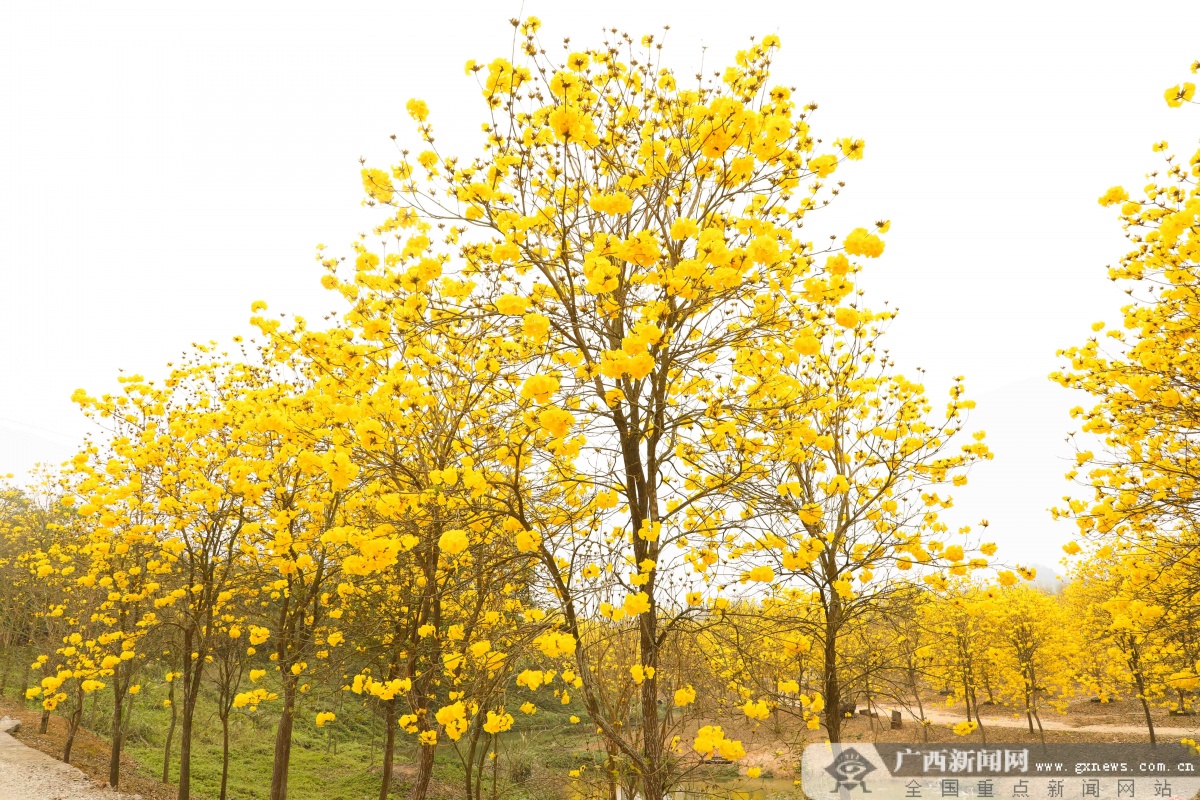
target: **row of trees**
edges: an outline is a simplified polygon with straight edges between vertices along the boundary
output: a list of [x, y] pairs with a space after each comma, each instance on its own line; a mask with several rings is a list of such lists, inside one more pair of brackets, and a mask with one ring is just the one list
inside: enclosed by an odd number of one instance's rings
[[[47, 707], [71, 705], [102, 682], [114, 693], [114, 761], [139, 653], [168, 658], [180, 692], [180, 798], [188, 797], [196, 702], [207, 679], [219, 682], [223, 723], [232, 707], [268, 698], [266, 690], [239, 692], [248, 657], [269, 646], [281, 712], [271, 798], [285, 798], [295, 700], [335, 661], [355, 664], [350, 689], [380, 704], [387, 726], [386, 793], [394, 738], [402, 730], [420, 743], [419, 774], [427, 782], [435, 746], [446, 737], [466, 747], [467, 782], [486, 756], [485, 738], [510, 723], [497, 698], [510, 689], [518, 653], [542, 662], [516, 680], [577, 698], [608, 752], [646, 800], [659, 800], [680, 777], [680, 717], [659, 701], [686, 687], [676, 653], [730, 603], [784, 591], [804, 594], [817, 610], [811, 639], [822, 665], [801, 714], [838, 739], [844, 695], [839, 653], [847, 626], [918, 576], [931, 585], [985, 566], [966, 529], [953, 531], [938, 517], [971, 464], [991, 456], [980, 435], [959, 441], [968, 402], [956, 381], [944, 410], [935, 413], [921, 383], [897, 375], [879, 339], [892, 312], [870, 312], [854, 288], [860, 260], [881, 255], [886, 221], [820, 245], [801, 237], [804, 223], [839, 190], [830, 176], [864, 147], [849, 137], [823, 146], [788, 88], [768, 83], [776, 36], [752, 44], [722, 76], [685, 88], [658, 61], [658, 45], [619, 36], [556, 63], [544, 53], [532, 17], [514, 31], [522, 61], [469, 64], [489, 108], [484, 153], [470, 162], [438, 153], [425, 102], [407, 104], [426, 150], [401, 150], [391, 168], [362, 170], [369, 204], [386, 212], [373, 235], [356, 243], [352, 264], [321, 253], [325, 284], [348, 302], [338, 321], [316, 331], [302, 319], [270, 319], [254, 304], [257, 341], [196, 347], [160, 382], [125, 375], [119, 393], [74, 398], [106, 430], [53, 479], [64, 486], [62, 535], [35, 554], [38, 591], [51, 592], [35, 623], [67, 638], [44, 662], [40, 695]], [[691, 756], [739, 750], [719, 729], [709, 725]], [[615, 693], [603, 678], [615, 667], [635, 678], [633, 694]]]
[[[789, 742], [797, 760], [811, 730], [864, 705], [873, 710], [902, 709], [927, 738], [929, 705], [938, 694], [966, 712], [959, 733], [986, 732], [981, 706], [1011, 707], [1043, 738], [1042, 714], [1062, 711], [1073, 696], [1140, 699], [1151, 739], [1155, 737], [1152, 707], [1191, 711], [1198, 686], [1192, 604], [1127, 596], [1127, 580], [1110, 550], [1078, 564], [1064, 591], [1051, 595], [1004, 570], [991, 582], [958, 578], [933, 586], [921, 581], [896, 582], [886, 599], [856, 607], [839, 634], [836, 666], [843, 694], [837, 707], [824, 705], [826, 612], [819, 593], [787, 587], [749, 597], [719, 597], [696, 610], [688, 636], [672, 637], [663, 649], [659, 669], [672, 677], [657, 697], [676, 782], [714, 754], [735, 760], [745, 752], [739, 737]], [[279, 584], [262, 585], [262, 563], [242, 559], [217, 589], [230, 595], [197, 663], [203, 690], [214, 702], [227, 746], [232, 712], [277, 714], [277, 767], [286, 775], [293, 721], [303, 705], [308, 725], [335, 724], [338, 693], [360, 700], [384, 730], [384, 794], [397, 746], [416, 750], [418, 793], [426, 789], [436, 748], [452, 747], [463, 765], [465, 797], [483, 797], [494, 758], [516, 715], [534, 714], [550, 693], [572, 713], [591, 713], [581, 698], [580, 650], [587, 650], [591, 684], [607, 727], [631, 736], [646, 736], [636, 702], [650, 671], [638, 662], [639, 631], [614, 609], [586, 620], [581, 641], [562, 631], [554, 605], [524, 598], [532, 575], [462, 567], [452, 575], [438, 575], [440, 623], [405, 631], [394, 628], [422, 592], [388, 582], [397, 571], [342, 573], [322, 626], [311, 618], [313, 648], [288, 647], [287, 619], [293, 596]], [[0, 685], [20, 676], [21, 691], [66, 715], [73, 739], [89, 694], [112, 703], [112, 780], [117, 781], [122, 738], [142, 684], [168, 682], [187, 731], [195, 714], [178, 647], [187, 625], [171, 601], [151, 604], [167, 610], [128, 635], [113, 607], [120, 574], [102, 592], [91, 592], [92, 557], [78, 554], [82, 520], [58, 498], [6, 491], [0, 563], [7, 609], [0, 626], [6, 641]], [[605, 747], [603, 761], [579, 766], [574, 775], [605, 797], [640, 787], [640, 775], [595, 726], [597, 744]], [[173, 590], [157, 593], [161, 601], [182, 595]]]
[[[318, 330], [300, 318], [270, 318], [254, 303], [255, 340], [196, 346], [159, 381], [124, 375], [119, 392], [74, 398], [103, 432], [37, 487], [5, 498], [4, 653], [37, 646], [35, 696], [48, 712], [64, 707], [75, 731], [86, 694], [109, 692], [113, 713], [111, 785], [118, 785], [122, 733], [149, 665], [169, 670], [179, 721], [179, 797], [188, 798], [198, 699], [212, 685], [225, 735], [232, 710], [268, 704], [279, 712], [271, 800], [284, 800], [296, 712], [306, 694], [343, 689], [379, 710], [386, 731], [382, 797], [387, 796], [398, 739], [416, 747], [416, 797], [426, 796], [436, 748], [451, 744], [463, 762], [467, 797], [481, 797], [484, 767], [511, 724], [514, 692], [551, 692], [597, 732], [611, 793], [620, 781], [646, 800], [660, 800], [702, 759], [741, 756], [744, 746], [717, 723], [721, 707], [694, 701], [707, 674], [751, 721], [784, 710], [839, 741], [845, 703], [862, 692], [911, 696], [921, 714], [918, 675], [932, 674], [976, 710], [980, 689], [1020, 701], [1033, 726], [1043, 700], [1070, 691], [1070, 677], [1041, 658], [1061, 644], [1050, 632], [1000, 633], [1044, 620], [1045, 599], [1004, 569], [990, 588], [969, 581], [997, 549], [941, 519], [972, 464], [991, 457], [981, 432], [967, 436], [961, 379], [936, 413], [921, 383], [898, 375], [880, 340], [893, 312], [866, 309], [854, 282], [864, 260], [882, 255], [887, 221], [815, 244], [802, 230], [842, 187], [832, 175], [864, 151], [860, 139], [815, 139], [809, 106], [768, 80], [777, 37], [752, 43], [719, 78], [682, 81], [659, 63], [659, 44], [615, 34], [597, 48], [547, 57], [534, 18], [515, 23], [516, 62], [468, 63], [488, 106], [483, 155], [468, 161], [439, 153], [425, 102], [407, 103], [424, 149], [362, 172], [368, 205], [384, 213], [349, 261], [320, 252], [324, 286], [345, 299], [344, 309]], [[1137, 656], [1155, 664], [1175, 654], [1162, 649]]]

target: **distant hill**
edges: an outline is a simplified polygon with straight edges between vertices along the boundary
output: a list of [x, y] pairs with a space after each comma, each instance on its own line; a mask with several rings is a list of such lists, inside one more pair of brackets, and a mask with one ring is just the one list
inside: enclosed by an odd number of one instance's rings
[[1032, 584], [1050, 594], [1057, 594], [1066, 586], [1066, 577], [1055, 567], [1036, 562], [1029, 565], [1036, 569], [1036, 576]]

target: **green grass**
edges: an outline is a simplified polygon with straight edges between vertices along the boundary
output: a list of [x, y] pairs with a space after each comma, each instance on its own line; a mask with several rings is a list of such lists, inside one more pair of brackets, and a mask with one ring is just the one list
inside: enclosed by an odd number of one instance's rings
[[[356, 800], [378, 796], [380, 755], [376, 753], [373, 759], [368, 742], [348, 741], [339, 743], [336, 754], [327, 746], [324, 737], [302, 730], [294, 737], [289, 774], [289, 796], [298, 800], [325, 798], [332, 800]], [[229, 772], [229, 795], [234, 798], [267, 798], [274, 753], [274, 730], [261, 730], [256, 727], [232, 736]], [[200, 731], [200, 740], [193, 750], [192, 785], [195, 795], [215, 799], [219, 794], [222, 750], [218, 735], [206, 727]], [[143, 772], [153, 775], [161, 774], [163, 751], [161, 742], [130, 745], [130, 753], [139, 763]], [[178, 730], [175, 737], [172, 781], [178, 778]], [[164, 719], [163, 733], [167, 723]]]
[[[353, 695], [319, 700], [303, 696], [296, 714], [288, 782], [290, 800], [373, 800], [379, 796], [383, 734], [381, 721]], [[516, 712], [513, 730], [501, 740], [498, 776], [505, 800], [551, 800], [545, 791], [556, 782], [561, 789], [566, 772], [595, 755], [582, 750], [587, 740], [585, 724], [570, 724], [569, 717], [581, 710], [559, 704], [551, 699], [540, 704], [535, 716]], [[255, 712], [236, 709], [230, 720], [231, 735], [228, 797], [252, 800], [268, 797], [278, 716], [275, 703], [266, 703]], [[126, 750], [138, 763], [140, 773], [153, 778], [161, 775], [164, 741], [170, 722], [170, 709], [162, 706], [167, 692], [161, 687], [147, 687], [138, 699], [128, 730]], [[219, 796], [222, 748], [220, 726], [213, 697], [205, 693], [199, 701], [193, 742], [192, 789], [195, 796], [211, 800]], [[460, 800], [464, 773], [457, 754], [447, 741], [436, 752], [430, 800]], [[413, 737], [401, 732], [397, 739], [392, 795], [404, 798], [410, 787], [415, 750]], [[103, 733], [110, 726], [110, 713], [102, 696], [85, 721], [90, 729]], [[321, 729], [314, 727], [316, 710], [336, 710], [337, 721]], [[177, 724], [172, 745], [172, 781], [177, 780], [180, 730]], [[514, 783], [509, 777], [520, 772], [519, 763], [527, 763], [532, 774], [528, 786]]]
[[[288, 783], [290, 800], [374, 800], [378, 797], [381, 772], [383, 725], [373, 710], [353, 694], [322, 697], [301, 696], [296, 713]], [[566, 773], [584, 764], [601, 765], [603, 753], [587, 747], [592, 729], [586, 722], [570, 724], [571, 715], [586, 716], [574, 703], [564, 707], [550, 696], [539, 695], [532, 698], [539, 710], [531, 716], [514, 710], [514, 728], [501, 739], [497, 775], [503, 800], [586, 800], [574, 788]], [[268, 797], [278, 716], [278, 702], [263, 704], [257, 711], [235, 710], [230, 720], [231, 734], [228, 795], [232, 800], [257, 800]], [[147, 682], [136, 702], [127, 732], [126, 751], [137, 763], [139, 773], [154, 780], [161, 776], [165, 737], [170, 723], [170, 709], [163, 706], [167, 687]], [[193, 743], [192, 794], [199, 799], [216, 800], [220, 790], [222, 742], [214, 695], [206, 689], [198, 704]], [[701, 781], [721, 786], [720, 791], [705, 796], [743, 800], [773, 800], [798, 796], [787, 781], [738, 779], [735, 766], [707, 770]], [[463, 768], [451, 743], [445, 740], [437, 751], [429, 800], [462, 800]], [[407, 797], [413, 773], [414, 737], [401, 733], [397, 741], [392, 797]], [[103, 737], [111, 727], [111, 696], [105, 690], [91, 697], [85, 709], [84, 726]], [[316, 711], [335, 710], [337, 721], [319, 730], [314, 724]], [[178, 724], [173, 737], [171, 780], [177, 781], [180, 732]], [[491, 763], [486, 766], [486, 795], [490, 797]], [[525, 700], [510, 698], [510, 708]]]

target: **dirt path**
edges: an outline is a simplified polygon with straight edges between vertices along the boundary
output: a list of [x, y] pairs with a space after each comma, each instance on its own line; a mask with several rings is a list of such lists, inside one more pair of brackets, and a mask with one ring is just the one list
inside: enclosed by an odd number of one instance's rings
[[[1047, 715], [1042, 715], [1042, 725], [1045, 730], [1082, 732], [1136, 734], [1147, 735], [1146, 725], [1120, 725], [1094, 724], [1074, 725]], [[1155, 725], [1155, 735], [1161, 738], [1174, 739], [1196, 735], [1200, 725], [1190, 728], [1161, 726]], [[953, 724], [964, 721], [965, 717], [961, 714], [952, 714], [936, 709], [926, 708], [925, 717], [936, 724]], [[990, 717], [983, 722], [984, 727], [1027, 728], [1028, 724], [1024, 718], [1015, 718], [1010, 716], [1000, 717]]]
[[0, 800], [133, 800], [138, 796], [121, 794], [101, 789], [78, 769], [22, 744], [9, 735], [10, 724], [16, 721], [3, 717], [0, 721]]

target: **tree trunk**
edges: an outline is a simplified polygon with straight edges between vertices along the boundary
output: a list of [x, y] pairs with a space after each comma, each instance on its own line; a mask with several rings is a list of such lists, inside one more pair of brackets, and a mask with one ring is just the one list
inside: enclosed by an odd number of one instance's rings
[[865, 695], [868, 723], [871, 729], [874, 741], [878, 741], [878, 732], [875, 725], [874, 706], [873, 697], [869, 680], [865, 684]]
[[412, 800], [426, 800], [434, 762], [434, 746], [421, 745], [418, 752], [417, 776], [411, 796]]
[[288, 775], [294, 717], [294, 707], [296, 688], [296, 679], [289, 672], [285, 672], [283, 685], [284, 701], [276, 737], [270, 795], [270, 800], [286, 800]]
[[109, 786], [114, 790], [118, 788], [120, 775], [120, 758], [123, 740], [123, 699], [117, 690], [118, 686], [118, 679], [114, 678], [114, 699], [112, 733], [108, 779]]
[[498, 789], [498, 777], [499, 759], [498, 754], [500, 737], [497, 733], [493, 738], [492, 767], [492, 800], [499, 800]]
[[618, 778], [616, 757], [618, 751], [610, 744], [608, 747], [608, 761], [607, 766], [609, 794], [607, 800], [618, 800]]
[[468, 758], [463, 758], [462, 761], [464, 772], [463, 778], [464, 800], [471, 800], [477, 794], [474, 790], [474, 769], [475, 765], [473, 756]]
[[394, 755], [396, 722], [395, 711], [395, 699], [385, 702], [385, 741], [382, 768], [382, 780], [380, 794], [380, 800], [387, 800], [392, 776]]
[[[489, 748], [480, 723], [476, 719], [472, 724], [467, 755], [462, 758], [464, 769], [464, 787], [467, 800], [482, 800], [482, 786], [486, 777], [485, 764]], [[483, 746], [479, 747], [482, 740]]]
[[[1028, 726], [1031, 736], [1034, 732], [1033, 718], [1035, 713], [1035, 698], [1036, 676], [1031, 662], [1026, 670], [1025, 681], [1025, 706]], [[1038, 723], [1040, 728], [1040, 718]]]
[[835, 598], [827, 612], [823, 661], [823, 688], [825, 708], [825, 725], [830, 742], [835, 743], [840, 742], [842, 718], [841, 704], [842, 694], [837, 666], [837, 629], [834, 619], [839, 610]]
[[194, 707], [189, 708], [190, 704], [185, 696], [184, 703], [184, 708], [181, 723], [180, 762], [177, 796], [178, 800], [190, 800], [190, 766], [192, 735], [192, 727]]
[[168, 700], [170, 704], [171, 712], [171, 716], [166, 738], [164, 749], [164, 759], [162, 773], [161, 782], [165, 784], [169, 783], [169, 767], [171, 759], [173, 736], [175, 730], [177, 719], [177, 708], [175, 702], [175, 683], [173, 679], [170, 683]]
[[43, 709], [41, 716], [39, 728], [39, 734], [45, 734], [48, 732], [48, 727], [51, 714], [48, 710]]
[[1144, 694], [1139, 693], [1137, 698], [1141, 700], [1141, 709], [1146, 716], [1146, 729], [1150, 731], [1150, 747], [1158, 747], [1158, 740], [1154, 738], [1154, 722], [1150, 715], [1150, 703], [1147, 703]]
[[910, 664], [909, 673], [909, 686], [913, 694], [918, 710], [924, 742], [929, 742], [929, 726], [926, 722], [923, 709], [923, 704], [918, 686], [915, 669]]
[[219, 800], [227, 800], [227, 788], [229, 765], [229, 721], [228, 712], [221, 717], [222, 737], [222, 768]]
[[984, 669], [982, 674], [985, 691], [986, 692], [989, 704], [996, 705], [993, 688], [990, 679], [990, 674], [988, 670]]
[[[657, 678], [647, 677], [641, 685], [642, 747], [647, 770], [642, 778], [644, 800], [663, 800], [666, 788], [658, 718]], [[642, 640], [641, 655], [644, 664], [657, 670], [656, 634], [654, 627], [654, 611], [652, 606], [651, 612], [641, 615]]]
[[75, 707], [69, 721], [68, 733], [64, 747], [63, 762], [69, 764], [71, 758], [74, 741], [82, 720], [84, 699], [81, 692]]
[[[203, 658], [198, 658], [189, 666], [185, 660], [185, 679], [183, 701], [184, 705], [181, 724], [180, 761], [179, 780], [177, 796], [178, 800], [190, 800], [190, 766], [195, 710], [198, 699], [203, 669]], [[185, 643], [185, 649], [191, 646]]]
[[1148, 729], [1150, 742], [1152, 748], [1156, 747], [1156, 737], [1150, 709], [1146, 696], [1144, 680], [1140, 668], [1140, 655], [1135, 645], [1132, 650], [1130, 661], [1139, 699], [1142, 705]]
[[976, 713], [976, 722], [981, 735], [982, 744], [987, 744], [986, 732], [981, 717], [978, 712], [978, 703], [975, 694], [973, 685], [970, 690], [970, 702], [975, 707]]

